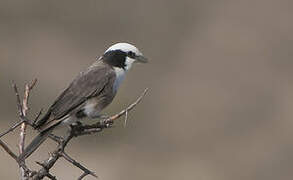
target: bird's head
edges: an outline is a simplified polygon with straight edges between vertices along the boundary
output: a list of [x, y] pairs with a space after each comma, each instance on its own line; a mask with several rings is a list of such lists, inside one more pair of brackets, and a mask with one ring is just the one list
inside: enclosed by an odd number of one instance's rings
[[118, 43], [111, 46], [111, 47], [106, 50], [102, 57], [102, 60], [106, 63], [114, 67], [121, 68], [125, 70], [129, 70], [134, 62], [145, 63], [147, 62], [147, 60], [139, 50], [134, 46], [130, 44], [126, 43]]

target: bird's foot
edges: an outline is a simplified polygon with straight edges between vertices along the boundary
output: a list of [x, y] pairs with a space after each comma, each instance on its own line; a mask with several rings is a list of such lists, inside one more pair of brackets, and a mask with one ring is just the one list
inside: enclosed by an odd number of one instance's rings
[[110, 116], [104, 114], [100, 114], [97, 116], [95, 117], [99, 119], [99, 125], [103, 128], [107, 128], [112, 127], [113, 123], [113, 120], [111, 120]]
[[70, 125], [71, 131], [72, 132], [78, 133], [84, 130], [83, 128], [83, 124], [81, 122], [77, 121], [75, 122]]
[[108, 128], [112, 127], [114, 122], [112, 122], [114, 121], [110, 119], [109, 116], [100, 120], [100, 126], [103, 128]]

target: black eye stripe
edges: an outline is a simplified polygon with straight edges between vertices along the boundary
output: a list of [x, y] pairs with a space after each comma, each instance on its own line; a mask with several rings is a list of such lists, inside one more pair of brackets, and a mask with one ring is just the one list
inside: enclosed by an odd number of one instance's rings
[[113, 50], [115, 51], [110, 51], [106, 52], [103, 56], [103, 61], [115, 67], [117, 67], [124, 68], [125, 66], [125, 60], [127, 55], [128, 54], [120, 50]]
[[131, 58], [135, 58], [136, 56], [134, 52], [130, 51], [127, 53], [127, 56]]

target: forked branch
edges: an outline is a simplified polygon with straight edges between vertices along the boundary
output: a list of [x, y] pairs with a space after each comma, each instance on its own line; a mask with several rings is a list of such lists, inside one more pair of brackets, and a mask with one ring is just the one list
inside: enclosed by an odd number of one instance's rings
[[[111, 128], [115, 120], [119, 119], [121, 116], [125, 115], [125, 125], [128, 117], [128, 114], [142, 99], [147, 93], [148, 89], [145, 89], [143, 93], [139, 96], [137, 100], [133, 103], [120, 112], [107, 118], [102, 119], [95, 123], [90, 125], [84, 125], [80, 123], [73, 124], [65, 137], [60, 137], [53, 134], [52, 133], [49, 137], [58, 143], [58, 145], [54, 151], [50, 153], [49, 158], [48, 158], [42, 162], [36, 162], [42, 167], [37, 171], [30, 170], [25, 163], [25, 159], [21, 161], [18, 160], [18, 156], [0, 139], [0, 145], [18, 164], [20, 168], [21, 172], [21, 180], [28, 180], [26, 179], [39, 180], [45, 177], [55, 180], [57, 178], [50, 173], [50, 169], [53, 167], [60, 157], [65, 159], [68, 162], [80, 169], [83, 173], [78, 178], [78, 180], [82, 179], [88, 175], [92, 175], [93, 177], [97, 177], [95, 173], [91, 171], [83, 165], [78, 162], [65, 152], [65, 149], [71, 139], [79, 136], [92, 134], [101, 132], [104, 128]], [[19, 121], [13, 125], [4, 132], [0, 134], [0, 138], [4, 136], [13, 131], [20, 126], [20, 140], [18, 145], [20, 155], [23, 151], [25, 146], [26, 126], [29, 125], [33, 127], [36, 121], [40, 116], [41, 112], [37, 115], [36, 119], [32, 121], [27, 118], [27, 113], [29, 109], [28, 104], [30, 93], [37, 81], [36, 79], [29, 84], [25, 84], [24, 98], [21, 100], [18, 89], [15, 83], [13, 83], [13, 88], [15, 92], [17, 101], [17, 106], [19, 117]]]

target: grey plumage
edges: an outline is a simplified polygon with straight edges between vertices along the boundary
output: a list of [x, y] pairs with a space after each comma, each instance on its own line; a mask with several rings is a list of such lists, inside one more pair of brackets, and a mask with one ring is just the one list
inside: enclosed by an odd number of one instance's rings
[[116, 75], [113, 68], [107, 64], [102, 61], [97, 61], [84, 72], [81, 72], [73, 81], [69, 86], [55, 101], [48, 111], [44, 118], [37, 123], [36, 127], [42, 131], [65, 119], [67, 115], [70, 116], [82, 111], [86, 104], [86, 101], [95, 98], [99, 99], [96, 106], [97, 110], [101, 110], [109, 104], [113, 99], [115, 95], [115, 91], [112, 90], [113, 83], [115, 79]]
[[113, 89], [113, 85], [115, 80], [116, 75], [114, 70], [111, 66], [107, 64], [102, 61], [97, 61], [84, 72], [80, 73], [73, 81], [68, 88], [64, 90], [62, 94], [57, 98], [46, 114], [41, 120], [37, 122], [36, 127], [41, 133], [26, 147], [24, 151], [19, 157], [20, 160], [26, 158], [32, 154], [44, 141], [56, 126], [64, 120], [68, 118], [72, 118], [74, 116], [78, 113], [86, 113], [84, 109], [88, 101], [94, 102], [92, 103], [96, 111], [91, 114], [85, 114], [85, 116], [98, 116], [99, 112], [111, 103], [116, 93]]
[[25, 149], [23, 153], [19, 156], [19, 160], [23, 160], [32, 154], [44, 141], [55, 128], [61, 124], [70, 124], [84, 117], [95, 118], [99, 117], [102, 110], [111, 103], [116, 94], [118, 88], [126, 73], [130, 68], [133, 62], [141, 62], [146, 64], [147, 60], [137, 48], [130, 44], [126, 43], [117, 43], [109, 48], [104, 54], [85, 71], [79, 74], [54, 102], [50, 107], [44, 117], [36, 123], [36, 129], [38, 129], [40, 133]]

